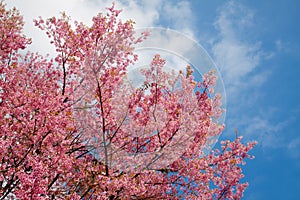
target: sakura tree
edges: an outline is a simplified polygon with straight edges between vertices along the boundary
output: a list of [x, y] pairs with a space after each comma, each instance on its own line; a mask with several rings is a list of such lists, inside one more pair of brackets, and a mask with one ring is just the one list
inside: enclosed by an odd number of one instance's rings
[[57, 56], [53, 58], [46, 57], [30, 52], [24, 53], [31, 40], [22, 34], [23, 24], [22, 17], [16, 9], [7, 10], [5, 4], [0, 2], [0, 107], [0, 199], [181, 199], [240, 199], [248, 183], [241, 183], [243, 175], [241, 166], [246, 158], [252, 158], [248, 153], [256, 143], [243, 144], [240, 136], [233, 141], [222, 141], [222, 149], [216, 149], [206, 155], [203, 150], [210, 137], [220, 135], [225, 125], [216, 123], [213, 119], [218, 118], [223, 111], [221, 107], [221, 95], [211, 93], [217, 80], [213, 71], [205, 75], [200, 83], [194, 80], [192, 67], [187, 66], [186, 72], [164, 71], [166, 61], [159, 55], [154, 55], [149, 67], [142, 70], [144, 78], [143, 84], [137, 87], [128, 80], [128, 69], [138, 59], [134, 51], [134, 45], [143, 41], [149, 33], [145, 32], [136, 37], [133, 20], [123, 22], [117, 18], [121, 11], [113, 7], [107, 8], [107, 14], [101, 13], [94, 17], [91, 27], [76, 21], [72, 24], [70, 19], [64, 12], [60, 18], [38, 19], [33, 23], [47, 34], [52, 44], [56, 47]]

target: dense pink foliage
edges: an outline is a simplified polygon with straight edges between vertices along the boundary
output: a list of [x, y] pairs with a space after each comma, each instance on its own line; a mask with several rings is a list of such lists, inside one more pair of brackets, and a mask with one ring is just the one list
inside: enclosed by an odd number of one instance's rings
[[120, 12], [112, 6], [106, 15], [100, 14], [93, 18], [93, 24], [89, 27], [76, 21], [73, 26], [66, 14], [62, 14], [61, 18], [39, 19], [35, 21], [35, 25], [47, 34], [56, 48], [57, 55], [52, 61], [34, 53], [19, 54], [19, 50], [24, 50], [31, 40], [22, 35], [23, 21], [16, 9], [6, 10], [4, 2], [0, 2], [0, 144], [0, 199], [118, 199], [240, 199], [247, 184], [239, 182], [243, 175], [241, 167], [255, 143], [242, 144], [240, 136], [234, 141], [223, 141], [221, 150], [215, 150], [206, 156], [202, 151], [209, 138], [220, 134], [224, 126], [215, 123], [211, 118], [217, 118], [222, 113], [220, 95], [211, 96], [216, 79], [213, 72], [206, 74], [200, 83], [194, 81], [192, 69], [188, 66], [186, 72], [167, 72], [163, 70], [166, 61], [156, 54], [149, 68], [142, 71], [145, 81], [141, 87], [135, 88], [126, 80], [127, 68], [137, 60], [133, 46], [145, 39], [148, 33], [144, 33], [136, 39], [132, 21], [120, 22], [117, 17]]

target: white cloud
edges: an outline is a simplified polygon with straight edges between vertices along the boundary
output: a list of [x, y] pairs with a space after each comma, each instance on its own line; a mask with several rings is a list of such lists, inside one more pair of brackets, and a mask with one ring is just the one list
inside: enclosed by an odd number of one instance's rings
[[253, 136], [258, 138], [257, 139], [260, 143], [260, 145], [264, 148], [278, 148], [283, 147], [284, 143], [283, 138], [280, 134], [282, 133], [281, 131], [287, 126], [288, 122], [289, 121], [284, 121], [277, 123], [272, 122], [268, 119], [257, 116], [253, 119], [248, 120], [249, 123], [245, 131], [247, 135], [253, 137]]
[[283, 50], [284, 46], [283, 48], [283, 44], [281, 40], [279, 39], [275, 41], [275, 44], [278, 51], [279, 51]]
[[275, 44], [277, 52], [281, 53], [282, 52], [289, 52], [291, 50], [291, 46], [289, 42], [281, 40], [282, 39], [277, 39], [275, 42]]
[[260, 113], [253, 116], [248, 115], [246, 116], [239, 116], [239, 118], [235, 118], [235, 117], [228, 119], [227, 125], [230, 127], [227, 130], [228, 134], [233, 134], [235, 127], [239, 127], [238, 131], [240, 136], [241, 135], [244, 137], [245, 141], [254, 141], [252, 140], [258, 141], [258, 146], [262, 147], [264, 150], [267, 149], [287, 148], [288, 144], [287, 145], [286, 139], [283, 134], [283, 132], [289, 125], [293, 119], [288, 119], [281, 121], [277, 122], [269, 118], [270, 113], [266, 113], [263, 115]]
[[237, 41], [231, 41], [227, 39], [229, 38], [224, 38], [223, 40], [216, 44], [213, 48], [214, 53], [216, 60], [220, 67], [225, 79], [228, 81], [236, 83], [240, 81], [240, 79], [244, 77], [254, 70], [258, 65], [260, 61], [261, 56], [257, 53], [258, 45], [250, 46], [246, 44], [240, 43]]
[[103, 12], [105, 8], [109, 5], [111, 5], [107, 2], [101, 3], [96, 4], [90, 1], [78, 0], [66, 0], [62, 1], [56, 0], [49, 1], [29, 0], [24, 1], [18, 0], [11, 0], [6, 2], [9, 7], [15, 6], [19, 10], [25, 21], [24, 32], [26, 36], [32, 38], [33, 42], [28, 49], [31, 51], [38, 52], [44, 55], [48, 53], [52, 54], [54, 51], [54, 47], [49, 44], [49, 40], [44, 32], [40, 31], [39, 29], [34, 26], [33, 20], [41, 16], [45, 19], [54, 16], [59, 16], [61, 12], [65, 11], [69, 15], [70, 15], [72, 20], [76, 20], [86, 22], [84, 23], [90, 24], [93, 16], [99, 12]]
[[193, 22], [194, 17], [192, 12], [190, 3], [187, 1], [180, 1], [176, 3], [166, 3], [163, 8], [164, 18], [171, 24], [172, 24], [171, 28], [178, 30], [185, 34], [186, 34], [191, 37], [195, 36], [192, 30]]
[[[181, 32], [164, 31], [168, 29], [156, 29], [148, 39], [141, 44], [142, 47], [154, 47], [157, 52], [149, 51], [147, 56], [144, 52], [136, 66], [149, 64], [156, 53], [162, 54], [163, 58], [167, 59], [167, 66], [177, 70], [186, 67], [188, 61], [195, 60], [193, 53], [199, 53], [199, 51], [193, 52], [198, 47], [194, 48], [195, 41], [187, 38], [180, 33], [184, 33], [191, 37], [193, 36], [192, 25], [193, 18], [189, 2], [184, 0], [174, 3], [174, 1], [152, 0], [151, 1], [145, 0], [122, 0], [116, 2], [115, 8], [123, 10], [119, 17], [123, 20], [131, 19], [136, 22], [137, 31], [140, 28], [154, 27], [159, 26], [163, 23], [167, 23], [169, 27]], [[80, 21], [86, 24], [90, 25], [92, 21], [92, 17], [96, 15], [100, 12], [106, 12], [105, 8], [111, 7], [113, 0], [66, 0], [62, 1], [58, 0], [47, 1], [33, 0], [22, 1], [20, 0], [11, 0], [7, 3], [9, 7], [16, 6], [24, 17], [25, 23], [24, 31], [27, 36], [33, 39], [33, 44], [29, 46], [28, 50], [45, 55], [49, 52], [50, 56], [55, 56], [55, 48], [51, 45], [45, 33], [37, 28], [33, 24], [33, 20], [41, 16], [45, 19], [54, 16], [59, 16], [60, 12], [64, 11], [74, 20]], [[198, 61], [192, 64], [199, 64]], [[190, 58], [185, 60], [181, 58]], [[196, 55], [197, 59], [200, 56]]]
[[124, 19], [131, 19], [135, 21], [137, 27], [145, 27], [154, 26], [158, 21], [160, 17], [160, 12], [159, 12], [161, 4], [163, 3], [162, 0], [158, 0], [148, 1], [144, 0], [140, 1], [134, 0], [130, 0], [132, 1], [120, 1], [116, 3], [116, 7], [122, 9], [123, 11], [120, 16]]
[[294, 138], [296, 139], [292, 139], [288, 145], [288, 149], [290, 154], [288, 154], [295, 158], [299, 158], [300, 156], [300, 138]]
[[[113, 1], [111, 0], [66, 0], [62, 1], [58, 0], [47, 1], [33, 0], [28, 0], [24, 1], [18, 0], [11, 0], [6, 2], [9, 8], [10, 7], [16, 6], [24, 17], [25, 23], [24, 31], [27, 36], [33, 38], [33, 43], [28, 49], [35, 52], [37, 51], [43, 54], [54, 52], [54, 47], [51, 46], [45, 33], [33, 26], [33, 19], [36, 19], [40, 16], [47, 18], [54, 16], [59, 16], [61, 11], [65, 11], [71, 18], [73, 20], [81, 21], [87, 24], [91, 24], [91, 18], [101, 12], [105, 12], [105, 8], [111, 6]], [[191, 14], [187, 14], [190, 12], [190, 6], [188, 2], [184, 1], [180, 1], [176, 4], [172, 1], [153, 0], [149, 1], [145, 0], [137, 1], [139, 0], [124, 0], [116, 2], [116, 8], [124, 11], [120, 14], [120, 18], [124, 20], [131, 19], [136, 22], [136, 27], [152, 27], [160, 25], [160, 20], [165, 19], [169, 19], [170, 27], [189, 33], [189, 35], [194, 35], [190, 28], [192, 18]], [[184, 27], [179, 25], [184, 24]]]
[[[251, 41], [248, 31], [249, 32], [253, 26], [254, 12], [248, 9], [237, 3], [230, 1], [221, 8], [218, 16], [215, 23], [215, 27], [219, 32], [220, 39], [213, 44], [212, 51], [216, 62], [220, 69], [226, 84], [228, 84], [230, 90], [238, 90], [243, 81], [245, 77], [257, 69], [264, 55], [261, 51], [260, 42], [255, 41]], [[258, 75], [254, 76], [257, 80]], [[252, 77], [247, 77], [249, 79]], [[261, 79], [265, 77], [260, 77]]]
[[276, 149], [281, 149], [287, 153], [292, 157], [300, 157], [300, 133], [298, 129], [296, 133], [291, 127], [297, 122], [297, 116], [299, 116], [299, 108], [295, 108], [289, 116], [282, 118], [278, 118], [278, 114], [282, 112], [281, 108], [276, 107], [263, 108], [255, 110], [254, 114], [249, 113], [252, 111], [245, 111], [245, 116], [241, 113], [229, 118], [227, 121], [228, 126], [226, 130], [226, 135], [233, 135], [233, 134], [238, 126], [239, 134], [244, 137], [245, 141], [258, 141], [258, 146], [262, 148], [263, 151], [268, 151]]
[[267, 110], [269, 108], [261, 108], [265, 111], [253, 110], [253, 106], [260, 108], [258, 100], [262, 94], [258, 88], [267, 80], [270, 73], [269, 69], [262, 69], [261, 62], [271, 56], [262, 50], [261, 42], [254, 39], [255, 29], [255, 12], [234, 1], [229, 1], [219, 9], [219, 13], [215, 23], [215, 27], [219, 32], [219, 38], [212, 43], [212, 53], [216, 63], [220, 70], [224, 80], [229, 107], [228, 108], [230, 118], [227, 122], [229, 128], [230, 134], [234, 132], [235, 127], [241, 128], [241, 133], [245, 136], [247, 140], [257, 140], [263, 148], [274, 148], [283, 147], [284, 139], [280, 133], [289, 121], [275, 122], [271, 120], [274, 113]]

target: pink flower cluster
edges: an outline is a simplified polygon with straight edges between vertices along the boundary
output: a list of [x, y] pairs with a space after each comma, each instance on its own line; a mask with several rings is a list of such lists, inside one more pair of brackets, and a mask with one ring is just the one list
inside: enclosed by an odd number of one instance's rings
[[93, 18], [93, 24], [89, 27], [80, 22], [75, 21], [73, 26], [69, 18], [64, 12], [60, 18], [39, 19], [35, 21], [35, 25], [46, 32], [51, 42], [56, 48], [57, 56], [50, 61], [35, 53], [20, 54], [20, 50], [25, 49], [31, 41], [22, 34], [23, 22], [22, 18], [16, 9], [6, 10], [4, 2], [0, 1], [0, 159], [0, 199], [185, 199], [240, 199], [248, 183], [241, 183], [243, 176], [241, 167], [244, 163], [244, 159], [252, 157], [248, 153], [256, 143], [243, 144], [240, 136], [234, 141], [222, 141], [222, 148], [207, 155], [202, 151], [209, 138], [219, 135], [224, 128], [224, 124], [217, 124], [213, 119], [218, 118], [223, 112], [220, 95], [211, 96], [217, 78], [212, 71], [203, 77], [203, 81], [199, 83], [194, 80], [192, 69], [188, 66], [186, 72], [168, 72], [164, 70], [166, 61], [155, 54], [149, 69], [141, 70], [146, 82], [140, 87], [136, 88], [126, 81], [128, 67], [137, 60], [133, 45], [146, 39], [147, 32], [136, 38], [132, 20], [124, 22], [117, 19], [120, 11], [111, 6], [106, 14], [99, 14]]

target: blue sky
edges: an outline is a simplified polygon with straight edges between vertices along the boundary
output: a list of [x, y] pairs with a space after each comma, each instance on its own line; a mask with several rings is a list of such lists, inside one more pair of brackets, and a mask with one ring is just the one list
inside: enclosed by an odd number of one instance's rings
[[[244, 169], [245, 179], [250, 184], [245, 193], [244, 199], [250, 200], [271, 199], [300, 199], [300, 185], [298, 180], [300, 175], [300, 95], [298, 87], [300, 86], [300, 21], [300, 1], [294, 0], [272, 0], [230, 1], [216, 0], [208, 1], [198, 0], [182, 1], [176, 0], [170, 1], [156, 0], [132, 1], [118, 1], [116, 6], [124, 10], [121, 18], [131, 18], [137, 22], [137, 27], [159, 26], [175, 29], [188, 35], [200, 43], [209, 53], [219, 68], [225, 85], [227, 97], [227, 107], [226, 128], [220, 139], [234, 138], [234, 132], [237, 128], [240, 134], [244, 136], [245, 141], [258, 140], [258, 144], [251, 153], [257, 158], [248, 162]], [[85, 0], [45, 1], [29, 0], [25, 1], [17, 0], [10, 0], [7, 6], [18, 6], [26, 21], [25, 32], [35, 40], [30, 50], [51, 53], [52, 49], [47, 44], [46, 37], [32, 26], [31, 19], [41, 15], [47, 17], [58, 15], [59, 11], [65, 10], [72, 18], [88, 22], [90, 18], [98, 12], [102, 11], [105, 6], [110, 5], [111, 1]]]

